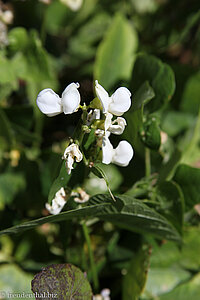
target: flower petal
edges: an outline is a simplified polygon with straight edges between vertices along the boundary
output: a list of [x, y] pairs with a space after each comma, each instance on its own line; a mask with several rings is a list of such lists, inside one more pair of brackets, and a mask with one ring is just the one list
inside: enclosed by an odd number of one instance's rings
[[107, 132], [112, 125], [112, 121], [113, 115], [109, 113], [106, 113], [106, 116], [104, 126], [105, 132]]
[[79, 10], [82, 4], [83, 0], [60, 0], [63, 4], [67, 5], [72, 11], [76, 11]]
[[45, 206], [46, 208], [51, 214], [55, 215], [59, 213], [60, 213], [60, 212], [66, 203], [65, 197], [66, 197], [65, 191], [63, 187], [60, 190], [59, 189], [55, 195], [55, 197], [52, 201], [52, 205], [51, 205], [48, 203], [47, 202]]
[[132, 147], [128, 142], [123, 140], [124, 141], [120, 141], [120, 142], [116, 149], [114, 149], [114, 154], [112, 160], [112, 162], [120, 166], [122, 166], [124, 167], [128, 165], [133, 156], [134, 152]]
[[130, 91], [126, 88], [124, 87], [120, 87], [115, 91], [111, 97], [112, 101], [109, 106], [108, 108], [109, 112], [117, 116], [120, 116], [130, 108], [131, 104], [131, 95]]
[[103, 109], [103, 113], [106, 113], [108, 111], [108, 107], [111, 101], [111, 99], [108, 94], [106, 90], [99, 84], [97, 80], [95, 82], [95, 89], [97, 96], [101, 102]]
[[102, 146], [102, 163], [106, 164], [110, 164], [112, 161], [113, 156], [114, 152], [114, 150], [112, 144], [110, 142], [108, 137], [106, 136], [103, 137]]
[[121, 117], [117, 117], [117, 119], [113, 121], [109, 128], [107, 129], [112, 133], [117, 135], [121, 135], [123, 132], [125, 128], [125, 127], [127, 124], [125, 119]]
[[71, 114], [77, 110], [79, 106], [80, 102], [80, 95], [77, 89], [79, 88], [79, 84], [77, 83], [70, 83], [65, 89], [62, 94], [62, 100], [63, 112], [66, 114]]
[[48, 88], [43, 90], [38, 94], [36, 102], [37, 102], [37, 105], [41, 111], [43, 113], [51, 117], [59, 114], [62, 112], [61, 101], [61, 99], [52, 89]]

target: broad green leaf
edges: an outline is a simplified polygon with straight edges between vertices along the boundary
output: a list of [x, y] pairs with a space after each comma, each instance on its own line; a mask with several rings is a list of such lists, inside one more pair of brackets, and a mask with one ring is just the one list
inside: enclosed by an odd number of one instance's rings
[[0, 174], [0, 203], [3, 204], [10, 204], [18, 192], [19, 192], [25, 188], [26, 184], [25, 179], [23, 175], [19, 173], [13, 173], [9, 172], [9, 173]]
[[195, 115], [197, 114], [199, 109], [200, 109], [200, 103], [199, 99], [200, 91], [200, 83], [199, 85], [200, 79], [200, 72], [197, 73], [190, 77], [186, 84], [184, 88], [182, 100], [181, 105], [182, 110], [188, 113], [189, 112]]
[[58, 176], [54, 181], [49, 192], [48, 198], [48, 202], [51, 203], [52, 199], [54, 198], [57, 191], [61, 189], [59, 188], [66, 187], [67, 184], [71, 176], [71, 175], [68, 174], [67, 171], [65, 163], [65, 161], [63, 161], [61, 167], [60, 172]]
[[197, 164], [198, 167], [200, 148], [200, 133], [199, 135], [200, 129], [200, 109], [199, 112], [194, 124], [191, 127], [186, 133], [182, 140], [179, 143], [179, 147], [184, 150], [182, 154], [181, 163], [186, 164], [193, 166], [194, 166]]
[[32, 296], [30, 283], [33, 277], [31, 274], [27, 273], [20, 269], [17, 265], [13, 264], [4, 264], [0, 266], [0, 275], [1, 273], [0, 280], [0, 299], [2, 296], [2, 299], [6, 300], [10, 299], [15, 296], [13, 295], [15, 294], [19, 294], [19, 296], [14, 297], [16, 298], [28, 300], [30, 297], [25, 295], [28, 294]]
[[143, 245], [143, 247], [136, 254], [132, 259], [130, 262], [128, 271], [126, 275], [124, 276], [123, 281], [123, 289], [122, 291], [123, 295], [122, 299], [125, 300], [129, 299], [131, 300], [135, 300], [139, 299], [139, 297], [144, 287], [147, 278], [147, 274], [149, 266], [150, 252], [150, 247], [147, 245]]
[[199, 229], [199, 227], [189, 227], [191, 228], [187, 228], [184, 233], [184, 241], [182, 250], [180, 253], [179, 263], [183, 268], [192, 270], [199, 271], [200, 269], [200, 255], [199, 257], [200, 249]]
[[184, 197], [181, 188], [174, 182], [166, 181], [159, 184], [156, 188], [156, 198], [158, 199], [161, 206], [158, 210], [161, 214], [165, 216], [176, 228], [180, 233], [181, 235], [182, 231], [183, 222], [184, 206]]
[[140, 109], [152, 99], [155, 95], [154, 91], [151, 86], [150, 86], [148, 81], [145, 81], [139, 88], [132, 97], [132, 105], [131, 110], [136, 110]]
[[188, 129], [194, 122], [194, 116], [186, 112], [174, 111], [168, 111], [170, 112], [165, 112], [163, 121], [162, 122], [162, 130], [168, 134], [169, 135], [173, 137], [180, 133], [184, 130]]
[[184, 231], [183, 238], [183, 243], [181, 249], [178, 248], [177, 245], [169, 241], [165, 243], [160, 246], [154, 246], [152, 250], [151, 263], [151, 268], [162, 269], [167, 269], [176, 267], [181, 268], [188, 270], [197, 271], [200, 269], [200, 258], [199, 254], [200, 250], [199, 227], [189, 227]]
[[151, 112], [158, 110], [170, 100], [174, 92], [175, 88], [175, 83], [174, 74], [171, 68], [166, 64], [157, 58], [153, 56], [145, 54], [139, 54], [136, 59], [133, 70], [131, 82], [131, 91], [134, 93], [140, 87], [143, 82], [148, 81], [155, 93], [154, 99], [150, 102], [147, 109]]
[[185, 283], [183, 283], [179, 285], [174, 289], [168, 293], [165, 294], [160, 296], [159, 299], [162, 300], [170, 300], [174, 299], [179, 300], [186, 300], [190, 299], [195, 300], [199, 300], [200, 290], [200, 273], [196, 274], [191, 280]]
[[200, 203], [200, 184], [199, 186], [200, 178], [200, 169], [194, 168], [187, 165], [182, 164], [177, 167], [177, 169], [173, 178], [174, 181], [177, 182], [182, 189], [184, 195], [186, 208], [188, 210], [192, 208], [196, 204]]
[[123, 138], [127, 140], [134, 146], [134, 150], [140, 155], [142, 156], [144, 152], [144, 145], [142, 141], [141, 140], [141, 133], [143, 129], [143, 117], [141, 109], [140, 110], [132, 111], [126, 113], [126, 120], [128, 125], [126, 129], [123, 133]]
[[28, 35], [26, 29], [22, 27], [16, 27], [11, 30], [10, 30], [8, 35], [9, 43], [9, 49], [10, 49], [14, 52], [16, 52], [20, 50], [24, 50], [27, 47], [28, 43]]
[[0, 63], [1, 67], [0, 70], [0, 84], [12, 83], [11, 84], [13, 85], [13, 89], [15, 88], [16, 90], [17, 86], [16, 77], [12, 67], [11, 61], [8, 59], [0, 52]]
[[78, 268], [71, 264], [54, 264], [42, 269], [41, 273], [36, 274], [32, 282], [32, 292], [39, 294], [47, 294], [54, 295], [53, 297], [45, 296], [45, 299], [53, 298], [66, 300], [70, 299], [79, 300], [79, 299], [86, 300], [92, 299], [92, 291], [89, 282], [83, 272]]
[[151, 115], [149, 115], [147, 119], [143, 124], [143, 127], [141, 132], [140, 130], [141, 139], [145, 146], [153, 150], [157, 150], [160, 148], [161, 140], [159, 124], [158, 120], [153, 116]]
[[79, 208], [61, 213], [56, 215], [45, 217], [27, 222], [21, 224], [1, 231], [0, 234], [8, 234], [21, 232], [35, 227], [42, 224], [50, 222], [56, 222], [65, 220], [69, 220], [73, 218], [80, 218], [84, 219], [88, 217], [97, 217], [102, 220], [108, 221], [122, 228], [140, 233], [147, 233], [157, 237], [166, 239], [173, 240], [180, 242], [181, 241], [180, 236], [174, 227], [162, 216], [139, 200], [137, 200], [132, 197], [122, 195], [120, 196], [115, 196], [115, 203], [110, 195], [101, 194], [101, 195], [92, 196], [89, 202], [89, 206], [83, 208]]
[[88, 60], [92, 58], [93, 58], [96, 53], [96, 43], [99, 42], [110, 24], [111, 18], [107, 13], [103, 12], [104, 13], [95, 14], [93, 18], [89, 20], [83, 25], [79, 27], [79, 30], [76, 35], [72, 36], [69, 42], [68, 53], [70, 57], [69, 61], [70, 65], [73, 64], [73, 66], [80, 65], [80, 62], [87, 59]]
[[175, 148], [175, 149], [171, 155], [171, 156], [166, 164], [163, 164], [160, 169], [158, 180], [158, 184], [159, 183], [167, 179], [171, 179], [173, 176], [175, 169], [181, 158], [181, 151], [179, 149]]
[[171, 291], [172, 290], [179, 284], [190, 278], [190, 273], [178, 267], [165, 268], [161, 268], [157, 267], [159, 268], [150, 268], [149, 272], [148, 273], [147, 281], [144, 294], [154, 297], [158, 297], [158, 296], [166, 293]]
[[111, 88], [119, 80], [125, 80], [129, 79], [133, 63], [134, 58], [134, 54], [137, 48], [138, 41], [137, 38], [137, 34], [133, 28], [121, 13], [116, 14], [110, 27], [107, 31], [103, 40], [100, 44], [97, 50], [97, 54], [94, 69], [94, 79], [99, 81], [100, 84], [106, 89]]
[[20, 233], [24, 231], [29, 230], [37, 226], [47, 223], [58, 222], [68, 220], [72, 220], [70, 219], [77, 218], [84, 219], [90, 217], [94, 217], [104, 212], [105, 215], [105, 207], [110, 206], [112, 205], [109, 203], [101, 203], [103, 204], [96, 205], [92, 205], [88, 207], [85, 207], [63, 212], [57, 215], [52, 215], [45, 217], [26, 222], [23, 223], [4, 230], [0, 231], [0, 235], [3, 234], [7, 234]]
[[103, 220], [108, 221], [122, 228], [140, 233], [148, 233], [158, 237], [180, 241], [180, 237], [178, 233], [174, 227], [162, 216], [155, 211], [146, 205], [140, 200], [135, 199], [134, 197], [123, 195], [115, 196], [115, 202], [111, 199], [109, 195], [97, 195], [90, 198], [90, 203], [94, 205], [100, 203], [107, 201], [111, 203], [111, 207], [105, 207], [106, 213], [98, 215], [99, 218]]
[[[144, 149], [144, 145], [141, 140], [141, 135], [144, 131], [143, 124], [143, 118], [144, 106], [155, 96], [154, 92], [152, 88], [146, 80], [138, 89], [134, 95], [133, 96], [133, 103], [131, 108], [126, 114], [126, 118], [128, 125], [126, 129], [123, 134], [123, 135], [130, 143], [134, 145], [134, 149], [141, 155], [143, 153]], [[148, 138], [149, 140], [150, 138], [151, 134]]]

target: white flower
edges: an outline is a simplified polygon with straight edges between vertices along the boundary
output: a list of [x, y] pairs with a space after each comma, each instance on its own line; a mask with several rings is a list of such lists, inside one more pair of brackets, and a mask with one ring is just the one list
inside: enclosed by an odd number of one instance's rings
[[72, 144], [66, 148], [64, 153], [63, 158], [64, 159], [66, 160], [66, 164], [67, 172], [70, 176], [71, 172], [71, 171], [73, 168], [74, 159], [76, 162], [80, 162], [82, 160], [83, 156], [80, 150], [79, 149], [78, 145], [73, 143], [74, 144]]
[[127, 124], [125, 119], [121, 117], [117, 117], [114, 121], [112, 121], [113, 115], [107, 112], [105, 122], [104, 128], [105, 126], [105, 135], [108, 136], [110, 135], [106, 132], [112, 133], [117, 135], [121, 135], [123, 132]]
[[77, 110], [79, 106], [80, 102], [80, 95], [78, 91], [79, 85], [78, 83], [70, 83], [65, 89], [62, 94], [62, 95], [61, 99], [52, 89], [48, 88], [43, 90], [38, 94], [37, 99], [36, 101], [38, 106], [42, 113], [43, 113], [50, 117], [57, 115], [63, 112], [66, 114], [71, 114]]
[[67, 5], [72, 11], [76, 11], [79, 10], [82, 4], [83, 0], [60, 0], [63, 4]]
[[83, 189], [79, 187], [78, 189], [77, 187], [77, 191], [73, 192], [75, 191], [72, 191], [71, 196], [75, 196], [74, 201], [78, 203], [84, 203], [88, 201], [90, 197]]
[[93, 122], [91, 121], [96, 120], [100, 119], [100, 109], [93, 109], [95, 110], [90, 110], [87, 116], [86, 125], [88, 126]]
[[131, 105], [131, 94], [129, 90], [127, 88], [123, 87], [118, 88], [109, 98], [109, 96], [106, 90], [99, 84], [97, 80], [95, 82], [95, 88], [97, 96], [101, 102], [103, 109], [103, 113], [107, 113], [108, 112], [114, 115], [119, 116], [123, 115], [130, 107]]
[[120, 141], [116, 149], [114, 149], [107, 136], [104, 136], [103, 138], [102, 149], [102, 154], [103, 158], [102, 161], [104, 164], [108, 164], [112, 163], [116, 164], [120, 166], [126, 167], [129, 163], [133, 156], [134, 152], [132, 146], [126, 141]]
[[51, 205], [48, 203], [45, 204], [46, 209], [52, 214], [55, 215], [60, 213], [60, 212], [63, 208], [66, 203], [65, 197], [66, 197], [65, 191], [63, 187], [55, 194], [55, 198], [52, 201], [52, 205]]
[[94, 296], [93, 295], [93, 300], [110, 300], [111, 299], [110, 296], [110, 290], [106, 288], [107, 289], [104, 289], [100, 292], [102, 293]]

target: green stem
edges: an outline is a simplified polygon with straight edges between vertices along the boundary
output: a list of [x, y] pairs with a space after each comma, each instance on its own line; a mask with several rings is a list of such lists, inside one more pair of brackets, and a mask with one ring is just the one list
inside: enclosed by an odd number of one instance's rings
[[97, 272], [95, 263], [94, 259], [93, 250], [92, 252], [91, 242], [87, 225], [84, 223], [83, 222], [82, 226], [85, 239], [87, 244], [89, 255], [90, 262], [92, 274], [94, 287], [94, 288], [96, 292], [99, 288], [99, 284]]
[[145, 174], [147, 177], [151, 175], [151, 162], [150, 149], [146, 147], [145, 150]]

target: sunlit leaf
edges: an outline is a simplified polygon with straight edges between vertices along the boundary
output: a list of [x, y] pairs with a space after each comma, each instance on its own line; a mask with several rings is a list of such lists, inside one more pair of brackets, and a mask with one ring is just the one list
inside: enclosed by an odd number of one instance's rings
[[94, 69], [94, 79], [99, 81], [99, 82], [104, 88], [108, 89], [112, 87], [116, 81], [123, 79], [129, 79], [133, 63], [134, 55], [138, 43], [136, 31], [132, 28], [128, 22], [121, 13], [116, 14], [110, 27], [108, 31], [106, 32], [105, 37], [102, 42], [101, 42], [97, 51], [97, 55], [95, 64]]

